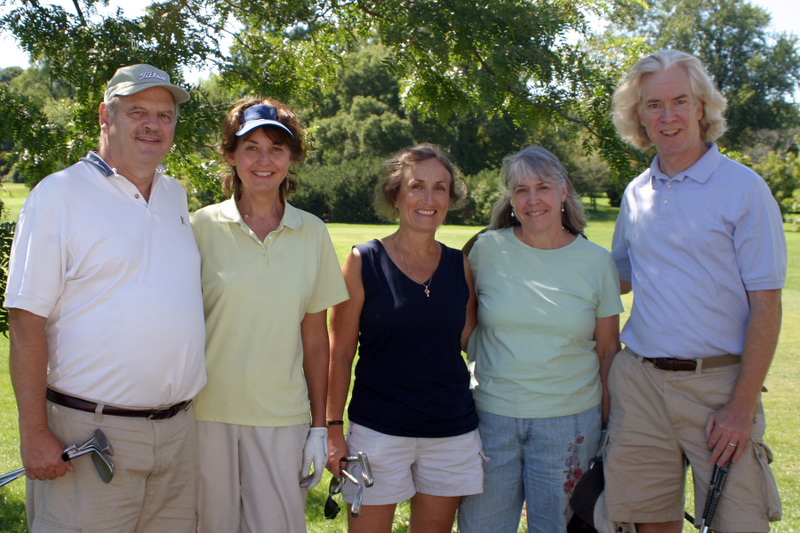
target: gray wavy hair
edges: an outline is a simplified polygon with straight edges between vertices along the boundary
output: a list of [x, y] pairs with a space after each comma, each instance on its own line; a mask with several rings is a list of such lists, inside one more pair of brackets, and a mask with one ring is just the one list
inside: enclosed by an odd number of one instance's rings
[[515, 188], [526, 178], [531, 178], [549, 182], [556, 184], [561, 191], [566, 186], [567, 194], [562, 215], [562, 225], [566, 230], [575, 235], [585, 236], [583, 232], [586, 226], [585, 211], [569, 178], [566, 170], [554, 154], [542, 147], [536, 146], [530, 146], [504, 159], [501, 174], [502, 197], [494, 204], [489, 229], [500, 229], [520, 225], [519, 221], [511, 215], [512, 211], [511, 199]]

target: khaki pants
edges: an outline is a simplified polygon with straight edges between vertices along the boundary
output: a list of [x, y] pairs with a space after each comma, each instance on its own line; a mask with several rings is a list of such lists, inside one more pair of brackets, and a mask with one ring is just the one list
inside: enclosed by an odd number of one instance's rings
[[196, 508], [197, 488], [196, 477], [197, 443], [194, 416], [191, 407], [169, 419], [155, 421], [146, 419], [98, 415], [68, 408], [48, 402], [49, 427], [66, 446], [85, 442], [98, 427], [106, 434], [115, 452], [111, 459], [116, 467], [114, 477], [109, 484], [103, 484], [98, 475], [89, 454], [73, 461], [74, 471], [54, 480], [40, 481], [28, 480], [27, 491], [28, 522], [31, 533], [69, 532], [94, 533], [125, 533], [130, 532], [165, 533], [194, 532], [196, 525]]
[[303, 451], [310, 424], [281, 427], [258, 427], [198, 421], [197, 425], [200, 451], [200, 487], [198, 533], [306, 533], [305, 512], [306, 491], [300, 487]]

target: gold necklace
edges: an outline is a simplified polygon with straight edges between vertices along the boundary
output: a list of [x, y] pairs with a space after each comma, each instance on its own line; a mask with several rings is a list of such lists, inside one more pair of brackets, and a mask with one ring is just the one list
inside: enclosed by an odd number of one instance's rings
[[[403, 263], [407, 270], [417, 282], [422, 285], [427, 298], [430, 298], [430, 292], [429, 287], [432, 282], [433, 274], [431, 276], [427, 284], [420, 281], [418, 277], [414, 274], [413, 270], [409, 267], [405, 260], [399, 247], [395, 240], [394, 244]], [[440, 248], [437, 248], [437, 258], [440, 251]], [[435, 274], [435, 268], [434, 271]]]

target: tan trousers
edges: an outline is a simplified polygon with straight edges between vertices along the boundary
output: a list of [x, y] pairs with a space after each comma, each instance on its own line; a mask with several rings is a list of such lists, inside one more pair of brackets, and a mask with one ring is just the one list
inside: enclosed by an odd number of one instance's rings
[[200, 495], [198, 509], [198, 533], [306, 533], [305, 514], [306, 491], [300, 487], [303, 450], [309, 429], [309, 424], [281, 427], [256, 427], [197, 421], [200, 456], [199, 468], [200, 480]]
[[189, 533], [195, 531], [197, 487], [196, 478], [197, 444], [193, 410], [188, 409], [167, 420], [152, 421], [142, 418], [131, 418], [101, 415], [75, 410], [48, 402], [48, 416], [50, 429], [66, 446], [85, 442], [99, 427], [109, 439], [115, 453], [110, 457], [115, 466], [115, 474], [110, 484], [104, 484], [99, 477], [89, 454], [73, 461], [74, 471], [54, 480], [42, 481], [28, 481], [27, 490], [28, 525], [31, 533], [69, 532], [94, 533], [125, 533], [129, 532], [164, 533]]

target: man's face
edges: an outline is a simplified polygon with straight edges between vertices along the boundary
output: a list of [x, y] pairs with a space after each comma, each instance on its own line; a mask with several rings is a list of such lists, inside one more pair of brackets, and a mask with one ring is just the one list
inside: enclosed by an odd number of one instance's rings
[[702, 102], [693, 95], [688, 74], [684, 68], [679, 67], [672, 69], [647, 75], [641, 81], [641, 100], [639, 112], [640, 121], [657, 150], [664, 172], [686, 170], [698, 160], [704, 152], [705, 146], [703, 142], [699, 122], [703, 115]]
[[108, 106], [102, 105], [100, 111], [101, 127], [107, 134], [106, 147], [111, 160], [109, 164], [116, 167], [121, 174], [125, 175], [125, 170], [132, 171], [158, 166], [172, 147], [177, 116], [177, 108], [172, 95], [168, 90], [161, 87], [153, 87], [128, 96], [118, 96], [119, 101], [113, 114], [109, 112]]

